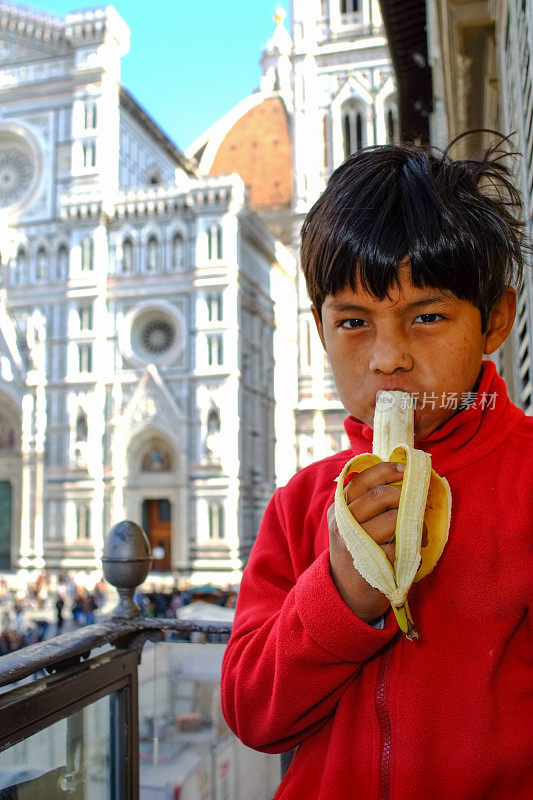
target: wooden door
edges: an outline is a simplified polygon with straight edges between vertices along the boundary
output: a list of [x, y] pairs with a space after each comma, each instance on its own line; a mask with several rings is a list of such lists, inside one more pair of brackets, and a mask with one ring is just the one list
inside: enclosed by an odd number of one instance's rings
[[171, 554], [170, 550], [171, 530], [171, 503], [166, 499], [146, 499], [143, 504], [143, 525], [149, 539], [154, 559], [153, 566], [153, 571], [170, 571], [171, 567]]

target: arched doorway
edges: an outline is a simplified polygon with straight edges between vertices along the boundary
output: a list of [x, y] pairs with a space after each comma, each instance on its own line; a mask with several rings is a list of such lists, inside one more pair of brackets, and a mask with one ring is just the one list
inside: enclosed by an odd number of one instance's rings
[[143, 502], [142, 511], [143, 527], [148, 536], [154, 560], [153, 569], [157, 571], [169, 571], [171, 567], [171, 540], [172, 506], [169, 497], [161, 497], [162, 483], [158, 478], [164, 477], [164, 473], [170, 473], [173, 468], [173, 461], [171, 452], [166, 442], [161, 438], [153, 436], [141, 452], [141, 473], [146, 477], [145, 492], [151, 484], [155, 490], [152, 497], [148, 496]]
[[143, 527], [148, 536], [150, 543], [154, 560], [152, 568], [156, 571], [169, 571], [171, 567], [171, 502], [166, 498], [150, 498], [144, 500], [142, 509]]

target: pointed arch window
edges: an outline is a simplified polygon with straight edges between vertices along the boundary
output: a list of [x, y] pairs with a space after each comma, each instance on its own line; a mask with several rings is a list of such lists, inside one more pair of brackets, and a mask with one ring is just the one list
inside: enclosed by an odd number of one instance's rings
[[212, 292], [207, 294], [206, 299], [208, 318], [208, 322], [218, 322], [223, 320], [223, 297], [221, 292]]
[[79, 325], [80, 331], [88, 331], [93, 330], [93, 307], [92, 303], [83, 303], [78, 306], [78, 311]]
[[223, 247], [222, 230], [221, 225], [217, 223], [210, 226], [207, 232], [208, 238], [208, 260], [222, 259]]
[[78, 363], [79, 373], [92, 373], [92, 343], [81, 343], [77, 345], [78, 349]]
[[96, 146], [94, 142], [84, 142], [82, 147], [83, 161], [83, 168], [91, 168], [96, 166]]
[[220, 418], [220, 413], [218, 409], [214, 406], [209, 409], [207, 420], [207, 431], [208, 435], [216, 434], [220, 432], [221, 425]]
[[126, 238], [122, 244], [122, 258], [121, 271], [124, 273], [133, 273], [133, 243], [130, 238]]
[[174, 270], [181, 270], [183, 267], [183, 257], [184, 243], [182, 233], [175, 233], [172, 239], [171, 248], [171, 265]]
[[69, 259], [69, 252], [68, 248], [65, 244], [61, 244], [57, 251], [56, 272], [56, 278], [61, 279], [67, 277], [68, 273]]
[[22, 247], [18, 248], [15, 260], [14, 281], [15, 284], [20, 284], [25, 282], [27, 274], [27, 255], [26, 250]]
[[86, 442], [88, 435], [88, 429], [87, 416], [84, 411], [80, 409], [77, 416], [76, 421], [76, 442]]
[[42, 280], [46, 277], [48, 261], [48, 257], [46, 249], [44, 246], [40, 246], [37, 252], [36, 261], [36, 276], [37, 280]]
[[152, 272], [156, 271], [158, 264], [158, 251], [159, 245], [158, 241], [156, 237], [152, 235], [148, 238], [147, 246], [146, 267], [147, 271]]
[[223, 338], [222, 334], [207, 335], [207, 344], [208, 366], [219, 366], [223, 365]]
[[340, 0], [340, 6], [341, 14], [345, 15], [350, 14], [358, 13], [360, 9], [360, 0]]
[[86, 130], [91, 130], [97, 128], [97, 105], [95, 101], [86, 101], [84, 109], [84, 126]]
[[225, 525], [224, 508], [222, 502], [210, 502], [208, 508], [208, 531], [209, 539], [217, 539], [219, 540], [224, 538], [224, 529]]
[[81, 267], [82, 271], [92, 271], [94, 268], [94, 244], [91, 236], [87, 236], [83, 238], [81, 245]]
[[76, 507], [76, 536], [78, 540], [87, 540], [91, 538], [91, 511], [89, 503], [79, 503]]
[[364, 135], [364, 120], [362, 107], [351, 99], [342, 106], [342, 117], [343, 139], [344, 157], [347, 158], [354, 152], [362, 148], [365, 144]]

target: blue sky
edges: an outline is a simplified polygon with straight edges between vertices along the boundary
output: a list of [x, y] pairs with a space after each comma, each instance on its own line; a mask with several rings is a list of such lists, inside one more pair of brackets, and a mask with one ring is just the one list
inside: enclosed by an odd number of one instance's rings
[[[263, 48], [274, 30], [273, 14], [278, 6], [288, 9], [288, 0], [251, 0], [195, 0], [116, 0], [111, 3], [126, 21], [131, 31], [130, 53], [123, 59], [122, 82], [181, 149], [185, 150], [195, 138], [240, 100], [250, 94], [259, 84], [261, 72], [258, 62]], [[31, 2], [33, 7], [62, 14], [80, 7], [65, 0], [51, 0], [44, 2]]]

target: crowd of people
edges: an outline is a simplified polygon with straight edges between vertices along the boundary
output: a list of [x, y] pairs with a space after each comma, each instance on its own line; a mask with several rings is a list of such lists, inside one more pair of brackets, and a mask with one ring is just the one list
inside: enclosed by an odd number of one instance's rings
[[[42, 572], [36, 579], [24, 586], [10, 586], [5, 578], [0, 578], [0, 656], [67, 631], [71, 631], [83, 625], [94, 623], [97, 610], [102, 608], [104, 597], [109, 588], [103, 579], [89, 589], [70, 574], [55, 576]], [[171, 588], [148, 584], [138, 590], [134, 598], [144, 617], [175, 617], [181, 607], [199, 600], [228, 608], [235, 608], [238, 587], [229, 585], [224, 588], [208, 585], [193, 587], [185, 582], [175, 580]]]
[[210, 584], [194, 587], [187, 584], [181, 585], [175, 584], [170, 590], [162, 588], [151, 588], [147, 589], [141, 588], [135, 593], [134, 600], [140, 608], [143, 616], [148, 617], [175, 617], [181, 607], [188, 605], [196, 601], [210, 602], [216, 605], [228, 608], [234, 608], [237, 596], [237, 587], [228, 584], [225, 588], [216, 587]]
[[90, 591], [69, 575], [50, 576], [43, 572], [26, 585], [10, 586], [5, 578], [0, 579], [0, 655], [4, 655], [36, 642], [40, 642], [50, 637], [95, 621], [95, 612], [100, 605], [106, 589], [106, 584], [102, 581], [97, 582]]

